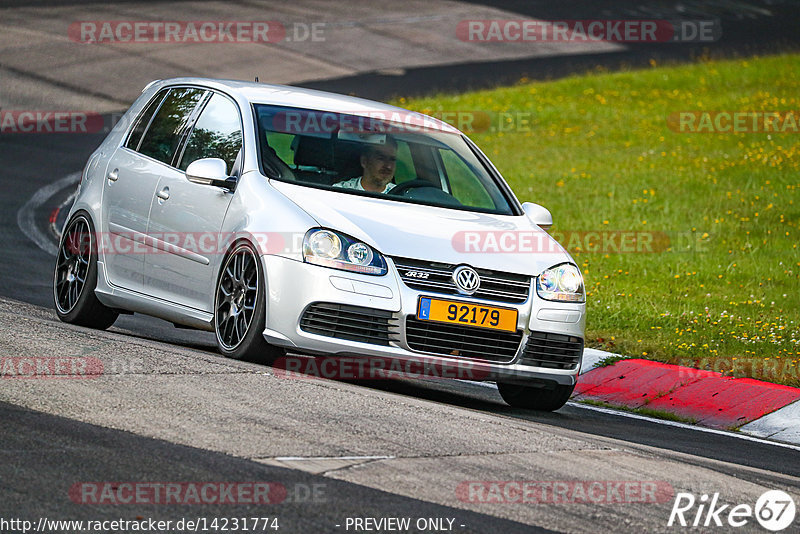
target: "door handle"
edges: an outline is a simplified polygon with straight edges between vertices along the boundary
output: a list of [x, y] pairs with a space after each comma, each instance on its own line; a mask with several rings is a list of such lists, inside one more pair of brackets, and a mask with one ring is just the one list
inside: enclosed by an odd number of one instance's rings
[[115, 182], [118, 180], [119, 176], [119, 170], [120, 169], [116, 168], [114, 170], [110, 172], [107, 176], [109, 182]]
[[157, 193], [158, 200], [162, 202], [168, 200], [170, 195], [169, 192], [169, 187], [165, 187]]

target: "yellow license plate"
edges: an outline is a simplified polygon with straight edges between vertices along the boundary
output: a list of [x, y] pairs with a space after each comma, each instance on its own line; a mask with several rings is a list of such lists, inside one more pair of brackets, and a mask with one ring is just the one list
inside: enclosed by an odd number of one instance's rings
[[517, 310], [513, 309], [503, 308], [425, 297], [421, 297], [419, 301], [417, 319], [485, 328], [514, 332], [517, 330]]

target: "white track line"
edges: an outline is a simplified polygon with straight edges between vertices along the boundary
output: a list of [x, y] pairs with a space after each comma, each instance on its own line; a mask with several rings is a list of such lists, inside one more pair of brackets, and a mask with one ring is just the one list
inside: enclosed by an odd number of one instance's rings
[[49, 225], [49, 229], [52, 235], [60, 242], [61, 236], [61, 229], [58, 223], [58, 217], [64, 210], [66, 208], [72, 204], [77, 196], [77, 189], [72, 192], [62, 204], [58, 206], [56, 219], [52, 221]]
[[566, 404], [573, 407], [590, 410], [612, 415], [646, 421], [668, 426], [670, 426], [702, 432], [726, 436], [763, 444], [776, 446], [790, 449], [800, 451], [800, 446], [760, 438], [740, 433], [704, 427], [666, 420], [653, 418], [633, 413], [579, 403], [570, 401]]
[[308, 457], [292, 456], [276, 457], [273, 459], [280, 461], [308, 461], [331, 460], [373, 460], [394, 459], [396, 456], [384, 456], [356, 456], [324, 457]]
[[[800, 446], [778, 441], [766, 439], [742, 433], [722, 430], [710, 428], [662, 419], [655, 418], [625, 411], [591, 405], [573, 401], [569, 401], [567, 405], [572, 407], [590, 410], [612, 415], [650, 422], [656, 424], [676, 427], [691, 430], [727, 436], [733, 438], [741, 439], [754, 442], [782, 447], [800, 451]], [[459, 381], [482, 387], [497, 390], [496, 383], [486, 382], [477, 382], [462, 380]]]
[[53, 256], [57, 255], [57, 246], [46, 234], [39, 230], [35, 220], [35, 211], [54, 195], [61, 190], [73, 184], [77, 184], [81, 174], [80, 172], [75, 172], [64, 177], [38, 190], [17, 212], [17, 223], [22, 233], [34, 242], [43, 251]]

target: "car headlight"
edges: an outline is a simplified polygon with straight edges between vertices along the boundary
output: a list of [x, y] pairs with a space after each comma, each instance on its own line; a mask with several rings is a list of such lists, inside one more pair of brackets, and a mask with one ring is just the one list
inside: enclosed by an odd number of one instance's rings
[[575, 265], [566, 263], [552, 267], [542, 272], [537, 279], [537, 294], [542, 298], [546, 300], [569, 302], [585, 302], [585, 291], [581, 273]]
[[341, 233], [326, 229], [317, 228], [307, 231], [303, 243], [303, 257], [305, 262], [332, 268], [373, 275], [383, 275], [387, 273], [387, 264], [382, 255], [366, 244]]

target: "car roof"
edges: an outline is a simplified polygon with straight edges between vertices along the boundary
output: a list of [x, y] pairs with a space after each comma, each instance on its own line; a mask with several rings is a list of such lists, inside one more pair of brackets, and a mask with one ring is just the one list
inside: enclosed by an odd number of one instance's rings
[[193, 77], [183, 77], [154, 81], [147, 85], [142, 92], [156, 85], [158, 89], [173, 85], [197, 85], [219, 90], [254, 104], [265, 104], [299, 108], [369, 117], [374, 117], [376, 112], [390, 121], [393, 113], [403, 118], [412, 115], [425, 118], [427, 124], [439, 128], [444, 132], [453, 133], [462, 133], [451, 125], [438, 119], [416, 112], [379, 102], [361, 98], [311, 89], [236, 80], [216, 79]]

